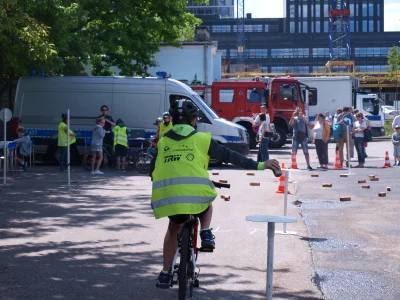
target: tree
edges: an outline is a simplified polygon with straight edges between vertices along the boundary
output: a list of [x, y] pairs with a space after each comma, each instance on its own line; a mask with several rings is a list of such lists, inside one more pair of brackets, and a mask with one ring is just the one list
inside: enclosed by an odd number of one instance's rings
[[[91, 65], [93, 75], [113, 75], [110, 68], [114, 66], [121, 70], [119, 75], [125, 75], [129, 76], [146, 73], [148, 67], [155, 65], [154, 54], [159, 51], [159, 43], [165, 43], [179, 47], [182, 41], [194, 38], [194, 27], [202, 22], [187, 11], [188, 0], [142, 0], [138, 1], [124, 0], [3, 0], [0, 13], [0, 74], [16, 74], [26, 75], [32, 70], [65, 75], [85, 75], [85, 66]], [[200, 4], [205, 4], [209, 0], [195, 0]], [[0, 95], [2, 86], [0, 81]]]
[[[398, 92], [400, 69], [400, 54], [397, 46], [393, 46], [390, 51], [389, 51], [387, 56], [388, 60], [387, 71], [388, 69], [388, 77], [393, 81], [396, 83], [395, 104], [396, 107], [398, 104]], [[397, 110], [398, 108], [399, 107], [394, 108]]]

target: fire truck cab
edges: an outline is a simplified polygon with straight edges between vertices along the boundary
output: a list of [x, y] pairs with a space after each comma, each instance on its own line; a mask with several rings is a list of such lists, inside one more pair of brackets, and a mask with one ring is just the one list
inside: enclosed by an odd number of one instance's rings
[[261, 104], [266, 104], [271, 121], [275, 126], [274, 138], [270, 142], [270, 148], [280, 148], [285, 144], [287, 135], [290, 130], [288, 123], [296, 107], [301, 107], [304, 113], [308, 97], [307, 86], [302, 84], [296, 79], [283, 77], [285, 78], [262, 78], [262, 80], [255, 78], [251, 81], [229, 81], [213, 82], [212, 87], [212, 108], [222, 117], [241, 125], [247, 129], [250, 137], [250, 147], [255, 148], [256, 143], [255, 139], [256, 133], [252, 128], [252, 124], [254, 119], [260, 111]]

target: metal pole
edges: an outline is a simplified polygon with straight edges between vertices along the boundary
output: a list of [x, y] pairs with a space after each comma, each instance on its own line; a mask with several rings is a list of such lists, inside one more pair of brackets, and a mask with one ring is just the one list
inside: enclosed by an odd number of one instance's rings
[[350, 176], [351, 172], [351, 163], [350, 146], [350, 131], [349, 127], [351, 126], [346, 126], [347, 128], [347, 146], [348, 150], [347, 148], [348, 162], [348, 173]]
[[72, 185], [71, 184], [70, 179], [70, 111], [68, 108], [67, 113], [67, 125], [68, 123], [67, 129], [68, 133], [67, 134], [67, 159], [68, 177], [68, 186]]
[[[288, 197], [288, 185], [289, 171], [283, 171], [286, 173], [285, 180], [285, 185], [284, 202], [284, 216], [287, 216]], [[286, 233], [286, 223], [283, 223], [283, 233]]]
[[3, 181], [4, 185], [8, 184], [7, 183], [6, 177], [7, 167], [7, 159], [8, 161], [7, 154], [8, 154], [7, 151], [8, 150], [7, 147], [8, 147], [6, 142], [6, 132], [7, 134], [6, 125], [6, 110], [3, 110], [4, 114], [3, 118], [4, 122], [4, 157]]
[[268, 300], [272, 300], [273, 284], [273, 269], [274, 247], [274, 241], [275, 227], [275, 223], [273, 222], [268, 222], [268, 242], [267, 263], [267, 278], [266, 295], [266, 299]]

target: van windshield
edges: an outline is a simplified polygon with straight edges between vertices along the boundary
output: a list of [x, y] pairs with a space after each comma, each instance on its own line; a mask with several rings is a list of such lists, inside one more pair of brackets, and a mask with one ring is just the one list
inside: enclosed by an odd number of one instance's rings
[[213, 119], [217, 119], [220, 118], [204, 101], [198, 94], [193, 94], [192, 96], [194, 99], [195, 97], [197, 101], [196, 103], [200, 108], [202, 111], [206, 113], [209, 117]]

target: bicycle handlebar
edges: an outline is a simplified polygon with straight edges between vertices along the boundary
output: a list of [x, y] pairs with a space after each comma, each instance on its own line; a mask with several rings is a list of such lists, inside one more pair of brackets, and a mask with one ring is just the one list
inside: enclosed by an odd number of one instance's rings
[[230, 189], [230, 184], [226, 183], [224, 183], [212, 181], [212, 182], [216, 188], [225, 188]]

